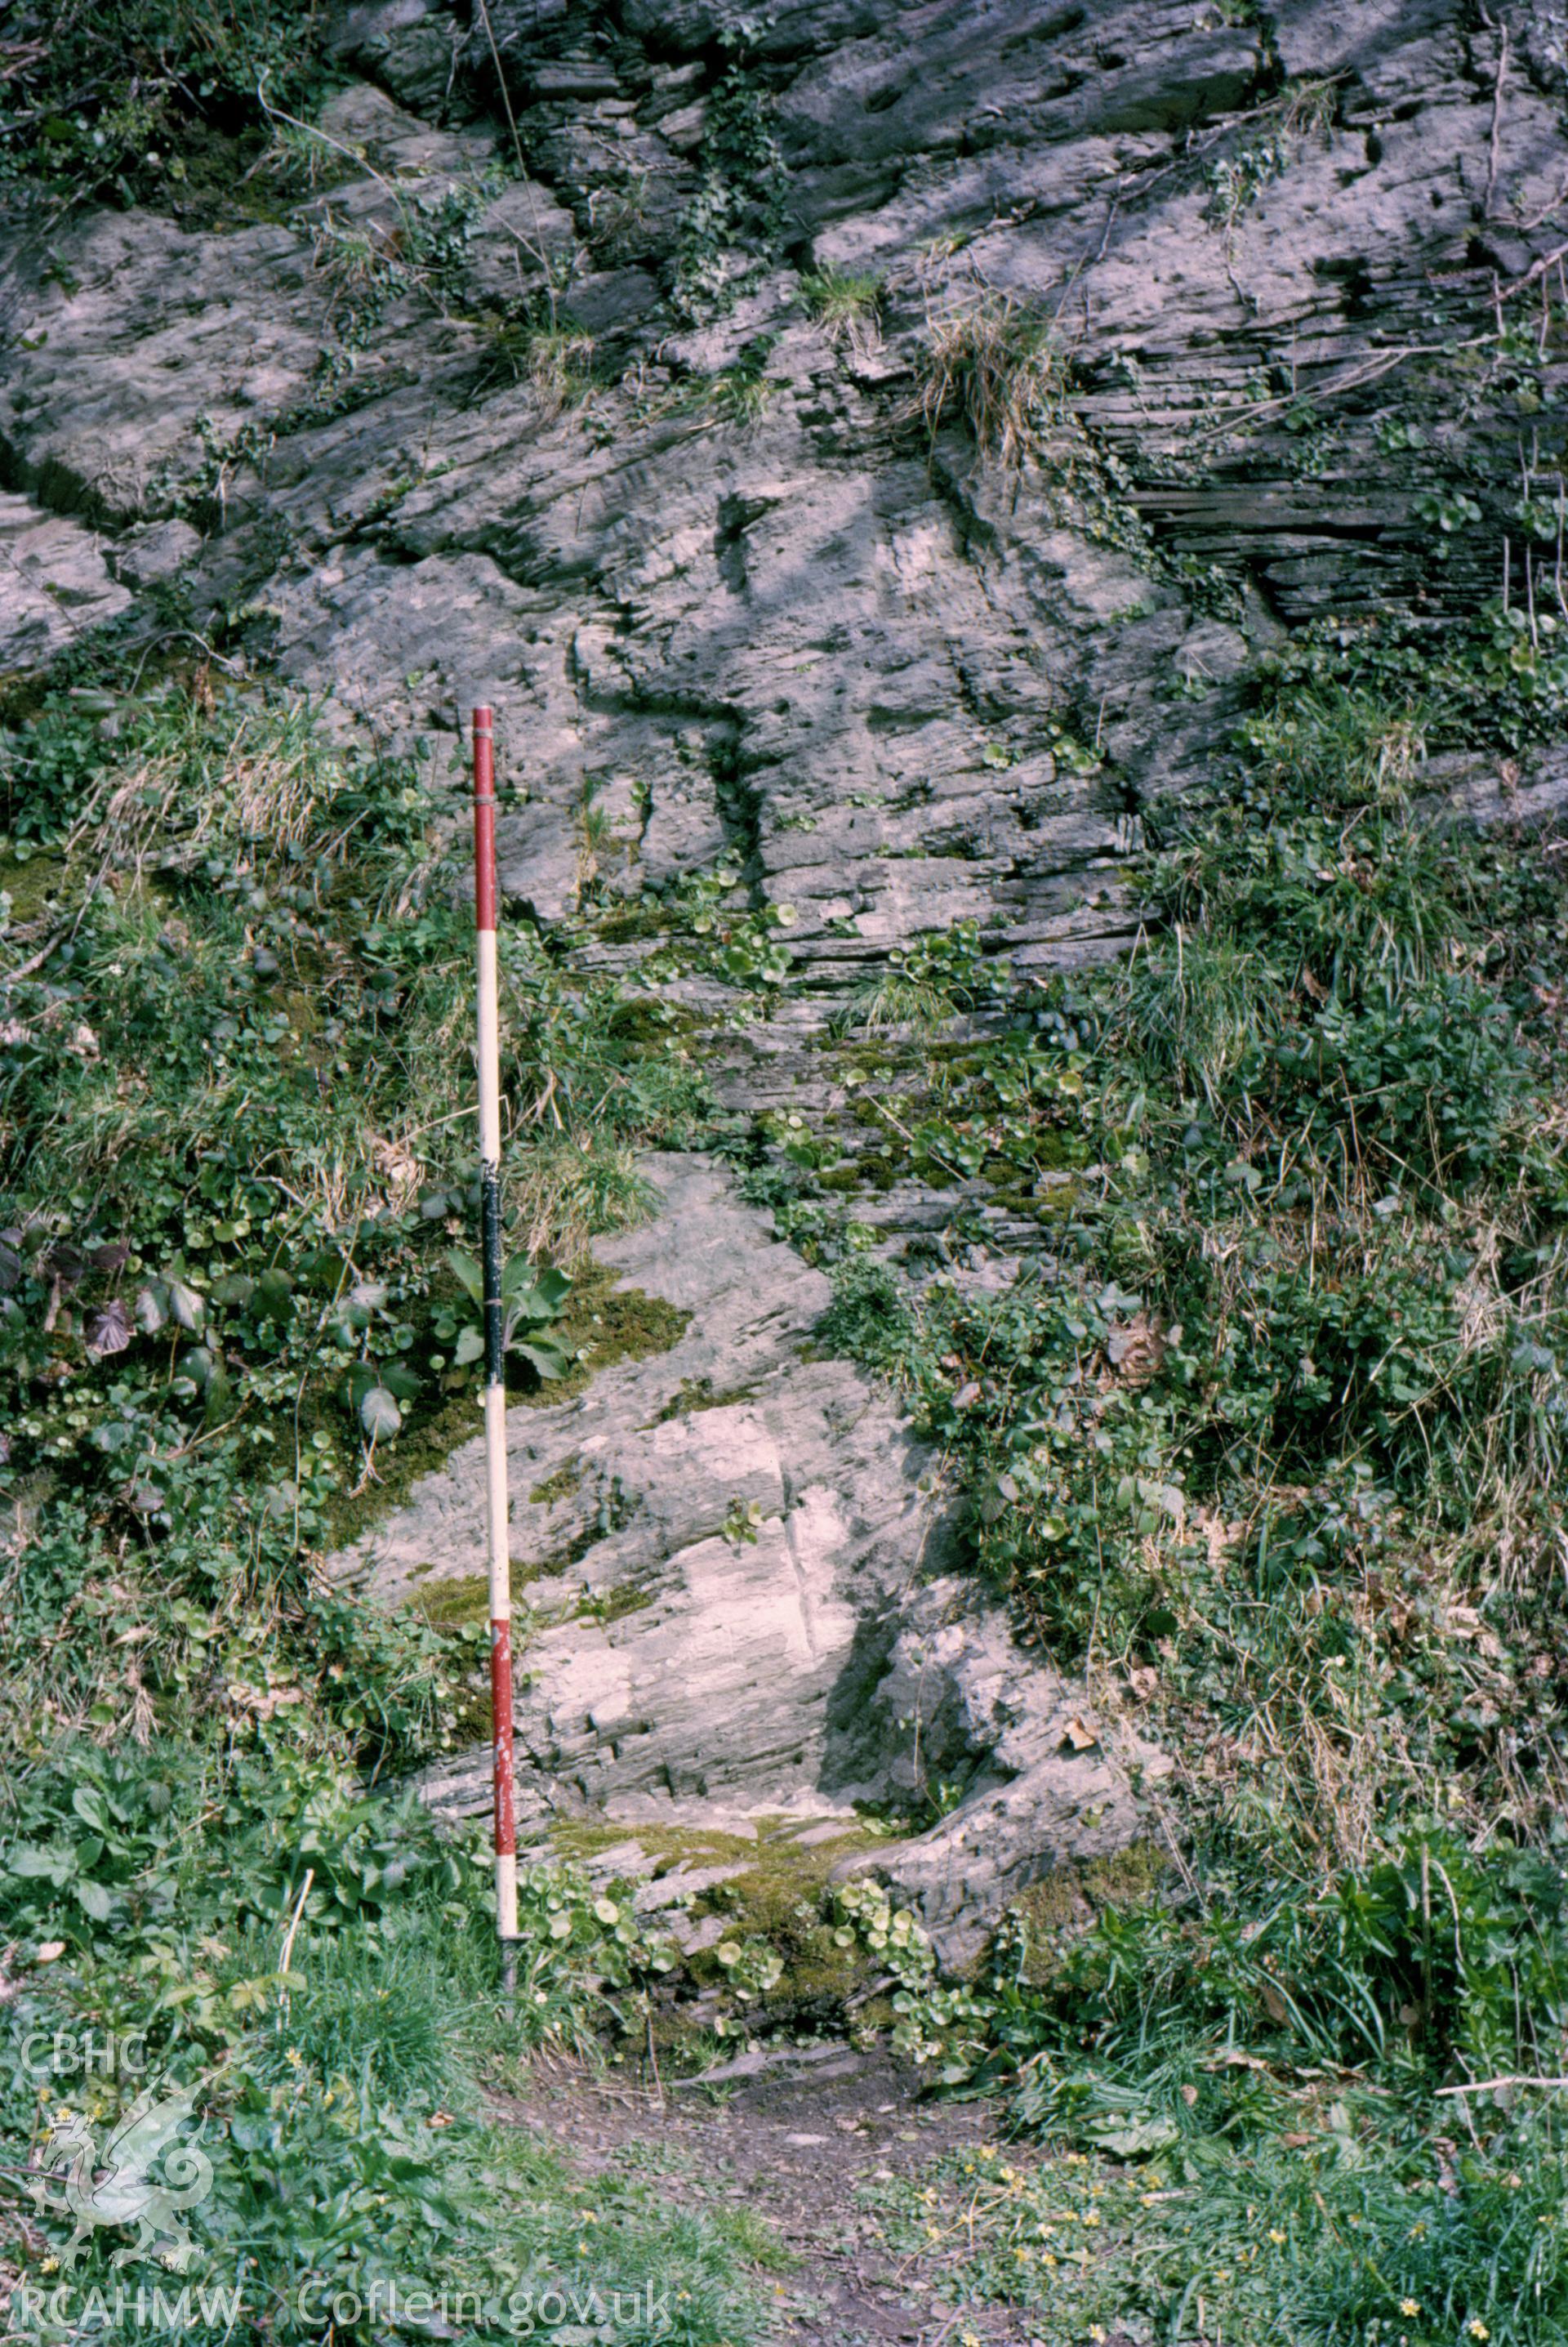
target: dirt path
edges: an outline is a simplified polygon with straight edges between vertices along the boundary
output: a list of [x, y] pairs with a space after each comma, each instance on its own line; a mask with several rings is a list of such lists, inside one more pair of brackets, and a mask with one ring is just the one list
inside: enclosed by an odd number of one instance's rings
[[921, 2102], [914, 2075], [882, 2054], [834, 2046], [810, 2049], [792, 2062], [712, 2088], [679, 2086], [663, 2096], [574, 2073], [555, 2073], [525, 2099], [506, 2103], [507, 2116], [555, 2140], [596, 2174], [652, 2147], [660, 2155], [660, 2187], [688, 2208], [741, 2203], [767, 2226], [799, 2263], [779, 2277], [776, 2340], [783, 2347], [953, 2347], [967, 2333], [993, 2347], [1027, 2347], [1034, 2333], [1025, 2319], [1000, 2310], [955, 2305], [919, 2259], [888, 2248], [875, 2190], [923, 2168], [940, 2154], [998, 2140], [997, 2113], [987, 2103]]

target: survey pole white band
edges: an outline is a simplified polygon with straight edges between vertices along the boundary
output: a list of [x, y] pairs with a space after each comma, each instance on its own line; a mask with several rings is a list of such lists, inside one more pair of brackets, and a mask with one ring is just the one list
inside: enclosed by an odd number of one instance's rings
[[494, 833], [495, 811], [492, 711], [477, 706], [473, 718], [481, 1240], [484, 1362], [485, 1500], [494, 1757], [494, 1863], [497, 1934], [504, 1944], [517, 1937], [517, 1914], [511, 1612], [500, 1184], [499, 1012], [496, 926], [498, 903]]

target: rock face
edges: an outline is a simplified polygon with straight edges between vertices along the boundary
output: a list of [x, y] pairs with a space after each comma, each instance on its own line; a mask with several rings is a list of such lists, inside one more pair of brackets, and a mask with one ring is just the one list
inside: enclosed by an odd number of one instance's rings
[[[1469, 605], [1517, 491], [1516, 423], [1505, 397], [1451, 432], [1438, 453], [1496, 480], [1495, 511], [1432, 565], [1431, 451], [1390, 436], [1440, 341], [1547, 258], [1563, 149], [1550, 42], [1522, 16], [1498, 96], [1499, 29], [1471, 31], [1449, 0], [1302, 1], [1237, 25], [1175, 0], [1047, 11], [1024, 3], [788, 8], [770, 16], [745, 80], [777, 155], [738, 170], [709, 122], [728, 87], [714, 60], [738, 10], [493, 6], [495, 48], [439, 5], [348, 8], [338, 35], [344, 68], [366, 73], [322, 117], [335, 151], [369, 166], [271, 221], [216, 234], [138, 212], [85, 220], [13, 258], [3, 296], [11, 335], [0, 444], [13, 492], [119, 528], [178, 509], [206, 537], [181, 576], [199, 612], [227, 614], [356, 724], [451, 725], [460, 699], [484, 687], [531, 802], [508, 846], [508, 886], [546, 919], [573, 896], [584, 794], [620, 786], [623, 882], [659, 881], [726, 846], [745, 854], [751, 892], [794, 906], [803, 966], [823, 989], [912, 930], [970, 917], [1023, 964], [1113, 948], [1133, 919], [1117, 876], [1143, 800], [1202, 771], [1223, 738], [1241, 636], [1192, 609], [1187, 574], [1258, 629], [1380, 599]], [[928, 326], [1013, 302], [1049, 320], [1066, 401], [1056, 439], [1022, 473], [980, 465], [962, 432], [909, 425]], [[521, 317], [529, 302], [591, 343], [599, 387], [564, 400]], [[877, 280], [878, 307], [847, 327], [809, 315], [802, 269]], [[511, 151], [494, 108], [498, 56], [529, 175], [497, 190], [483, 175]], [[694, 197], [717, 187], [728, 242], [694, 253]], [[394, 253], [451, 214], [444, 259], [422, 273]], [[782, 172], [776, 222], [757, 230], [768, 169]], [[351, 236], [385, 241], [384, 264], [350, 264]]]
[[130, 606], [131, 595], [111, 577], [98, 536], [74, 520], [43, 512], [24, 497], [0, 494], [0, 664], [15, 671], [43, 666], [66, 648], [84, 628], [112, 619]]
[[[1223, 756], [1247, 664], [1289, 625], [1381, 602], [1435, 617], [1492, 594], [1525, 464], [1552, 472], [1562, 354], [1527, 383], [1479, 344], [1501, 315], [1534, 333], [1563, 239], [1562, 36], [1546, 12], [1433, 0], [1279, 0], [1257, 10], [1190, 0], [786, 0], [748, 30], [738, 0], [491, 0], [487, 24], [441, 0], [376, 0], [340, 10], [324, 185], [281, 190], [265, 219], [73, 213], [12, 250], [0, 289], [8, 347], [0, 409], [0, 659], [36, 668], [77, 628], [167, 596], [233, 661], [269, 659], [343, 727], [440, 739], [472, 696], [498, 704], [504, 776], [523, 793], [502, 828], [512, 908], [560, 923], [589, 884], [612, 901], [728, 862], [733, 907], [790, 907], [793, 979], [772, 1021], [715, 1040], [711, 1067], [734, 1110], [824, 1103], [810, 1047], [845, 992], [910, 937], [973, 920], [983, 948], [1028, 969], [1115, 952], [1137, 929], [1124, 869], [1146, 811]], [[567, 1497], [520, 1506], [515, 1532], [540, 1614], [526, 1731], [539, 1769], [611, 1806], [907, 1798], [917, 1717], [927, 1769], [969, 1786], [962, 1807], [900, 1863], [946, 1926], [1055, 1861], [1136, 1829], [1126, 1775], [1069, 1733], [1083, 1697], [1009, 1645], [1001, 1619], [950, 1573], [942, 1516], [907, 1434], [854, 1372], [801, 1354], [823, 1290], [701, 1166], [666, 1167], [667, 1213], [608, 1259], [695, 1317], [674, 1354], [606, 1373], [584, 1402], [514, 1417], [517, 1490], [578, 1475]], [[467, 1571], [478, 1551], [476, 1461], [463, 1451], [384, 1531], [376, 1567], [390, 1595], [417, 1570]], [[1548, 805], [1563, 790], [1561, 762], [1510, 778], [1434, 773], [1434, 793], [1459, 815]], [[903, 1184], [864, 1208], [885, 1245], [951, 1220], [954, 1203]], [[1462, 476], [1481, 520], [1453, 529], [1436, 509]], [[631, 967], [647, 946], [629, 935], [592, 948], [599, 966]], [[724, 1537], [731, 1501], [760, 1509], [756, 1541]], [[1003, 1252], [1031, 1235], [978, 1217]]]
[[[10, 344], [0, 446], [12, 492], [117, 529], [178, 511], [205, 537], [181, 575], [199, 613], [223, 616], [356, 723], [446, 727], [476, 688], [494, 697], [527, 808], [508, 846], [508, 886], [547, 919], [572, 897], [585, 795], [619, 791], [618, 886], [660, 881], [725, 847], [745, 856], [750, 893], [793, 905], [803, 972], [824, 991], [912, 930], [973, 917], [994, 949], [1048, 963], [1115, 948], [1135, 919], [1118, 876], [1143, 802], [1203, 771], [1224, 739], [1242, 635], [1377, 600], [1465, 609], [1497, 586], [1495, 548], [1518, 490], [1519, 419], [1504, 394], [1425, 442], [1391, 432], [1434, 366], [1426, 346], [1488, 323], [1493, 295], [1544, 274], [1561, 201], [1560, 59], [1522, 11], [1498, 83], [1500, 24], [1472, 31], [1451, 0], [1300, 0], [1237, 24], [1181, 0], [1044, 10], [1027, 0], [777, 10], [733, 83], [718, 63], [739, 9], [493, 5], [490, 42], [434, 0], [345, 9], [339, 54], [356, 82], [322, 116], [345, 177], [269, 221], [216, 233], [139, 212], [84, 219], [12, 257], [3, 292]], [[1023, 470], [984, 464], [951, 417], [932, 436], [909, 420], [934, 328], [1014, 305], [1050, 325], [1058, 425]], [[1438, 566], [1422, 496], [1459, 456], [1493, 492]], [[815, 315], [806, 270], [876, 283], [877, 304], [849, 323]], [[598, 376], [591, 390], [556, 379], [546, 315]], [[528, 176], [494, 185], [512, 139], [496, 109], [498, 56]], [[739, 87], [755, 111], [745, 166], [719, 135]], [[397, 257], [442, 227], [445, 243], [423, 270]], [[703, 242], [694, 200], [706, 188], [720, 218]]]
[[[1149, 1747], [1084, 1726], [1083, 1690], [1022, 1659], [997, 1609], [950, 1572], [952, 1537], [932, 1468], [891, 1407], [850, 1364], [809, 1358], [809, 1337], [830, 1294], [827, 1280], [767, 1235], [766, 1219], [737, 1200], [725, 1173], [702, 1158], [659, 1157], [648, 1168], [663, 1194], [655, 1221], [599, 1248], [624, 1280], [691, 1315], [670, 1350], [605, 1369], [577, 1399], [509, 1413], [513, 1557], [519, 1603], [518, 1752], [535, 1798], [656, 1823], [784, 1811], [840, 1815], [859, 1800], [918, 1809], [942, 1782], [964, 1792], [956, 1812], [897, 1852], [898, 1875], [950, 1953], [971, 1954], [980, 1918], [1043, 1872], [1125, 1844], [1141, 1823], [1133, 1785], [1167, 1765]], [[383, 1599], [473, 1575], [484, 1550], [481, 1442], [460, 1448], [339, 1570], [364, 1572]], [[488, 1802], [484, 1765], [442, 1778], [445, 1807]]]

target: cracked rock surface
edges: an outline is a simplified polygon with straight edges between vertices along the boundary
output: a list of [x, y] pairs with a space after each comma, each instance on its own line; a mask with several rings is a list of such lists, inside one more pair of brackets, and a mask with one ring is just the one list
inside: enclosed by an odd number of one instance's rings
[[[915, 1808], [937, 1778], [972, 1787], [956, 1811], [899, 1849], [891, 1865], [948, 1953], [972, 1954], [981, 1919], [1043, 1873], [1122, 1846], [1141, 1823], [1134, 1786], [1166, 1765], [1135, 1737], [1084, 1725], [1083, 1689], [1020, 1655], [997, 1609], [950, 1572], [952, 1538], [931, 1465], [888, 1400], [850, 1363], [809, 1358], [809, 1335], [830, 1296], [827, 1279], [768, 1236], [765, 1217], [737, 1201], [724, 1170], [699, 1157], [653, 1159], [663, 1203], [651, 1224], [599, 1247], [626, 1282], [691, 1313], [687, 1331], [667, 1352], [606, 1368], [577, 1399], [509, 1413], [512, 1548], [521, 1613], [518, 1758], [546, 1800], [646, 1824], [727, 1823], [753, 1815], [844, 1818], [857, 1799]], [[383, 1598], [474, 1572], [484, 1553], [482, 1446], [478, 1438], [453, 1453], [338, 1570], [362, 1570]], [[442, 1806], [483, 1808], [490, 1792], [484, 1758], [442, 1773]], [[756, 1508], [759, 1517], [727, 1533], [726, 1522]]]
[[[0, 666], [37, 670], [88, 625], [157, 614], [171, 591], [192, 627], [323, 699], [327, 723], [448, 746], [466, 700], [494, 702], [511, 801], [500, 846], [511, 912], [562, 924], [590, 877], [613, 899], [732, 862], [737, 908], [792, 907], [792, 978], [771, 1020], [713, 1034], [710, 1072], [730, 1111], [822, 1104], [812, 1050], [850, 990], [911, 936], [973, 920], [984, 951], [1045, 969], [1120, 951], [1139, 926], [1127, 869], [1149, 807], [1207, 779], [1225, 753], [1250, 664], [1290, 627], [1379, 605], [1432, 618], [1475, 608], [1516, 497], [1523, 409], [1468, 392], [1465, 349], [1507, 300], [1525, 323], [1566, 234], [1561, 42], [1544, 13], [1427, 0], [1278, 0], [1247, 13], [1183, 0], [783, 0], [755, 31], [748, 73], [783, 169], [779, 220], [742, 188], [729, 246], [701, 256], [726, 298], [689, 301], [692, 202], [711, 168], [736, 0], [490, 0], [494, 46], [444, 0], [365, 0], [334, 17], [343, 87], [321, 117], [337, 161], [328, 185], [226, 226], [194, 210], [72, 211], [0, 268]], [[898, 1860], [932, 1921], [956, 1936], [1035, 1872], [1135, 1834], [1154, 1755], [1074, 1740], [1084, 1696], [1012, 1644], [1003, 1614], [961, 1576], [926, 1461], [884, 1396], [808, 1343], [827, 1291], [704, 1163], [665, 1163], [658, 1221], [602, 1250], [621, 1276], [694, 1314], [671, 1354], [608, 1369], [579, 1402], [513, 1413], [515, 1556], [536, 1614], [524, 1736], [539, 1778], [630, 1819], [707, 1802], [735, 1811], [911, 1796], [910, 1717], [970, 1788], [962, 1807]], [[1048, 324], [1062, 398], [1030, 464], [985, 463], [957, 422], [918, 423], [921, 354], [944, 321], [1011, 304]], [[478, 1450], [470, 1445], [391, 1517], [371, 1551], [386, 1597], [480, 1558]], [[1504, 775], [1434, 770], [1434, 801], [1461, 820], [1545, 809], [1568, 787], [1560, 753]], [[947, 1225], [970, 1195], [903, 1183], [857, 1204], [886, 1248]], [[1484, 521], [1434, 559], [1423, 500], [1436, 462], [1463, 464]], [[383, 269], [372, 301], [344, 265], [345, 237], [391, 254], [455, 220], [440, 271]], [[575, 392], [534, 364], [520, 323], [547, 315], [592, 355]], [[812, 314], [808, 276], [874, 277], [879, 301], [849, 329]], [[584, 959], [634, 969], [647, 941], [601, 935]], [[1039, 1224], [991, 1223], [1004, 1259], [1040, 1246]], [[760, 1511], [754, 1541], [724, 1533], [735, 1501]], [[525, 1495], [571, 1466], [574, 1491], [548, 1504]], [[1429, 437], [1398, 428], [1441, 389]]]

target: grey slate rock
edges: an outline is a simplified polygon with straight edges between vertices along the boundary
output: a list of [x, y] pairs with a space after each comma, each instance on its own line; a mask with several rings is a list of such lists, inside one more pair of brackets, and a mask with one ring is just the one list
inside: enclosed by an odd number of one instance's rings
[[[817, 1041], [911, 933], [973, 919], [986, 949], [1042, 976], [1125, 950], [1141, 921], [1126, 873], [1145, 818], [1221, 771], [1257, 655], [1306, 620], [1395, 609], [1441, 622], [1495, 595], [1522, 444], [1562, 406], [1568, 368], [1549, 350], [1536, 418], [1500, 397], [1445, 425], [1440, 456], [1474, 482], [1484, 520], [1435, 563], [1420, 510], [1432, 449], [1390, 453], [1382, 425], [1430, 400], [1406, 347], [1490, 322], [1493, 277], [1525, 276], [1561, 240], [1563, 72], [1539, 14], [1507, 4], [1490, 27], [1441, 0], [1278, 0], [1263, 24], [1227, 25], [1192, 1], [785, 0], [758, 23], [750, 65], [790, 165], [785, 231], [726, 316], [677, 319], [666, 304], [700, 169], [724, 33], [739, 31], [747, 0], [490, 0], [529, 166], [519, 181], [483, 27], [438, 0], [343, 7], [339, 56], [361, 79], [332, 97], [329, 121], [372, 166], [280, 222], [198, 233], [146, 210], [65, 216], [46, 255], [15, 241], [0, 262], [7, 369], [0, 395], [0, 661], [30, 669], [105, 617], [156, 630], [158, 581], [272, 657], [343, 734], [449, 743], [468, 699], [497, 705], [511, 909], [560, 924], [583, 882], [585, 786], [618, 836], [599, 886], [629, 898], [734, 858], [751, 903], [791, 906], [794, 980], [769, 1020], [734, 1030], [721, 988], [694, 976], [667, 990], [706, 1025], [704, 1061], [727, 1110], [845, 1112]], [[580, 1403], [513, 1413], [514, 1486], [521, 1496], [574, 1455], [585, 1460], [583, 1507], [518, 1508], [514, 1532], [538, 1614], [524, 1721], [532, 1800], [670, 1820], [786, 1808], [826, 1825], [857, 1787], [916, 1792], [901, 1717], [917, 1698], [963, 1803], [896, 1861], [902, 1885], [951, 1949], [1030, 1878], [1144, 1830], [1147, 1751], [1061, 1742], [1084, 1695], [1027, 1652], [964, 1581], [925, 1456], [889, 1399], [848, 1366], [804, 1357], [827, 1291], [707, 1165], [668, 1162], [661, 1220], [604, 1250], [623, 1274], [695, 1313], [671, 1356], [608, 1370]], [[1066, 437], [1013, 475], [909, 421], [923, 323], [987, 292], [1050, 317], [1072, 364]], [[443, 287], [394, 300], [341, 370], [331, 274], [318, 251], [329, 211], [381, 229], [500, 168]], [[389, 1599], [422, 1567], [466, 1574], [481, 1553], [476, 1451], [471, 1445], [385, 1526], [374, 1560]], [[1278, 73], [1336, 77], [1334, 112], [1227, 225], [1215, 216], [1211, 169], [1257, 139]], [[1558, 744], [1532, 760], [1431, 764], [1431, 811], [1442, 821], [1546, 822], [1568, 802]], [[598, 387], [556, 413], [528, 380], [524, 331], [550, 269], [558, 313], [597, 340]], [[880, 1250], [934, 1264], [972, 1191], [901, 1183], [856, 1203]], [[881, 281], [878, 331], [840, 340], [805, 313], [800, 272], [830, 266]], [[983, 1220], [992, 1265], [1040, 1252], [1039, 1226], [992, 1206]], [[769, 394], [749, 420], [728, 413], [715, 375], [759, 354]], [[731, 1497], [763, 1506], [759, 1541], [734, 1550], [720, 1529]], [[633, 978], [648, 940], [597, 941], [584, 962]], [[706, 1378], [723, 1407], [661, 1419], [682, 1380]], [[433, 1783], [433, 1799], [484, 1806], [484, 1767]], [[1492, 172], [1492, 100], [1502, 15], [1512, 57]], [[624, 1520], [562, 1563], [618, 1485]], [[613, 1592], [638, 1603], [601, 1623], [585, 1606]]]
[[[700, 1158], [651, 1161], [665, 1200], [657, 1221], [600, 1247], [626, 1279], [692, 1312], [691, 1326], [670, 1352], [606, 1370], [577, 1401], [511, 1412], [513, 1550], [520, 1610], [517, 1749], [530, 1774], [618, 1819], [723, 1828], [724, 1812], [796, 1811], [814, 1842], [853, 1826], [853, 1800], [912, 1801], [941, 1774], [961, 1774], [978, 1788], [961, 1812], [901, 1850], [899, 1877], [947, 1943], [965, 1949], [1003, 1897], [1044, 1871], [1120, 1845], [1143, 1829], [1128, 1771], [1159, 1774], [1162, 1757], [1130, 1737], [1088, 1758], [1058, 1749], [1085, 1693], [1021, 1653], [996, 1603], [947, 1573], [952, 1537], [938, 1494], [921, 1484], [927, 1460], [886, 1399], [848, 1364], [801, 1358], [830, 1291], [825, 1279], [766, 1236], [763, 1218], [737, 1201], [723, 1172]], [[482, 1549], [477, 1441], [457, 1451], [336, 1569], [361, 1573], [388, 1599], [433, 1575], [470, 1573]], [[638, 1901], [649, 1910], [743, 1869], [666, 1873]], [[761, 1507], [755, 1542], [727, 1540], [722, 1527], [735, 1500]], [[581, 1480], [566, 1499], [543, 1505], [523, 1496], [569, 1465]], [[642, 1601], [601, 1621], [577, 1610], [586, 1594]], [[746, 1386], [748, 1399], [695, 1407], [720, 1377]], [[983, 1850], [965, 1839], [983, 1803]]]

